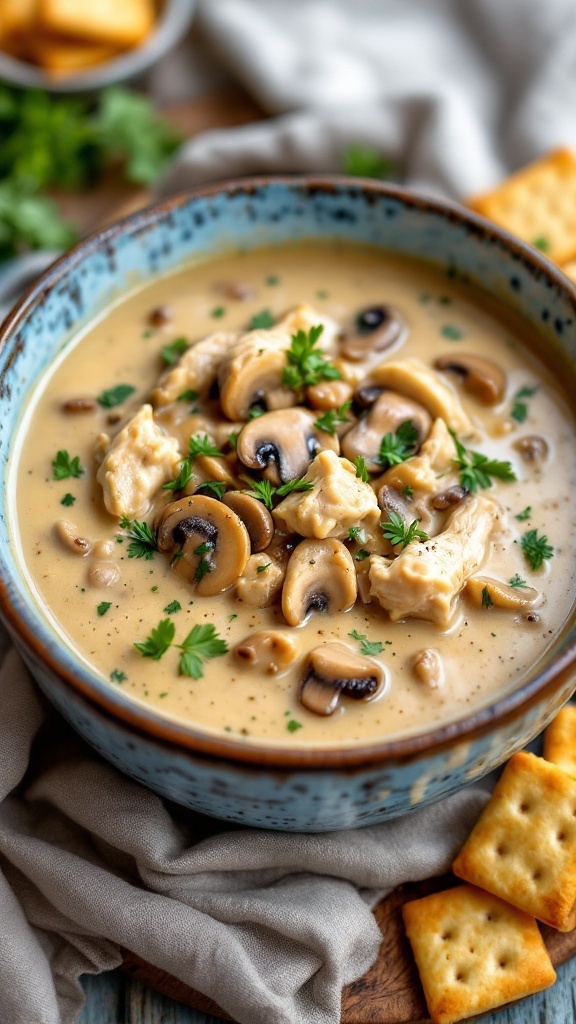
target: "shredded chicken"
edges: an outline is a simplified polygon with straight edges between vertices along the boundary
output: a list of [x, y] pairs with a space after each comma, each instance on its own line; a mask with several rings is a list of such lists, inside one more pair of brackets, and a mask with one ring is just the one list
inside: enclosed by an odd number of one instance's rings
[[235, 589], [236, 596], [240, 602], [249, 607], [267, 607], [271, 605], [282, 587], [286, 573], [286, 562], [282, 565], [264, 551], [250, 556], [242, 573], [236, 582]]
[[489, 540], [502, 512], [498, 503], [489, 497], [474, 495], [466, 499], [451, 513], [444, 531], [424, 543], [412, 542], [393, 560], [375, 556], [370, 559], [370, 575], [371, 594], [389, 614], [393, 621], [408, 617], [426, 619], [444, 628], [449, 626], [453, 602], [470, 576], [476, 572], [484, 560]]
[[176, 475], [180, 461], [180, 455], [176, 439], [165, 434], [154, 422], [151, 406], [145, 403], [112, 441], [104, 457], [97, 474], [97, 481], [102, 486], [104, 502], [108, 511], [119, 518], [125, 516], [131, 519], [142, 516], [148, 509], [152, 497], [158, 489]]
[[237, 333], [218, 332], [207, 337], [188, 348], [173, 367], [168, 368], [160, 378], [157, 385], [151, 393], [151, 402], [157, 409], [176, 401], [185, 391], [193, 390], [199, 395], [205, 395], [216, 380], [220, 363], [238, 337]]
[[294, 532], [306, 538], [347, 538], [349, 527], [365, 522], [369, 525], [380, 519], [380, 511], [373, 489], [357, 477], [354, 465], [346, 459], [338, 457], [333, 451], [323, 450], [313, 460], [303, 480], [315, 484], [312, 490], [301, 492], [295, 491], [288, 495], [275, 509], [273, 515], [280, 528], [288, 532]]

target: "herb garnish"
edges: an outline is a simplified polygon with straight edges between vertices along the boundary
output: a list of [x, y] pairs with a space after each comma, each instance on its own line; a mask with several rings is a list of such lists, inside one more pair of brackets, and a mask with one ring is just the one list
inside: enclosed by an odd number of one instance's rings
[[302, 723], [294, 719], [289, 719], [286, 724], [286, 727], [289, 732], [295, 732], [303, 727]]
[[520, 513], [515, 516], [516, 519], [520, 521], [525, 521], [531, 518], [532, 506], [526, 506], [524, 510]]
[[539, 536], [537, 529], [533, 529], [526, 532], [523, 536], [521, 542], [521, 546], [524, 554], [532, 569], [537, 571], [542, 565], [544, 560], [553, 557], [554, 553], [554, 549], [552, 545], [548, 544], [548, 539], [546, 535]]
[[462, 331], [458, 328], [452, 325], [446, 325], [442, 327], [440, 332], [442, 336], [448, 340], [452, 341], [456, 341], [461, 340], [464, 335]]
[[272, 562], [268, 562], [268, 563], [260, 565], [257, 568], [257, 573], [261, 573], [268, 569], [270, 567], [271, 563]]
[[200, 582], [203, 578], [206, 575], [213, 571], [214, 566], [206, 559], [202, 556], [212, 551], [214, 547], [214, 543], [210, 541], [205, 541], [198, 546], [194, 551], [194, 554], [199, 555], [200, 559], [197, 565], [194, 578], [196, 582]]
[[534, 247], [545, 253], [550, 250], [550, 242], [545, 236], [539, 236], [534, 239], [532, 243]]
[[128, 535], [131, 541], [128, 547], [128, 558], [143, 558], [146, 560], [150, 560], [154, 557], [154, 553], [158, 550], [157, 531], [151, 528], [147, 523], [135, 520], [130, 524]]
[[390, 512], [388, 521], [380, 524], [385, 538], [389, 540], [393, 546], [400, 545], [404, 548], [415, 539], [425, 541], [429, 539], [428, 535], [425, 532], [418, 529], [418, 524], [421, 520], [415, 519], [408, 527], [401, 516], [395, 512]]
[[187, 389], [178, 396], [177, 400], [185, 402], [195, 402], [199, 397], [199, 393], [192, 389]]
[[135, 387], [128, 384], [119, 384], [113, 388], [103, 391], [96, 399], [101, 407], [109, 409], [121, 404], [131, 395], [136, 391]]
[[244, 492], [263, 502], [266, 508], [271, 512], [273, 507], [273, 498], [276, 496], [283, 497], [292, 492], [305, 492], [313, 489], [314, 485], [311, 481], [307, 481], [302, 477], [291, 480], [277, 487], [271, 484], [270, 480], [254, 480], [248, 477], [243, 477], [244, 480], [252, 485], [250, 490]]
[[355, 628], [347, 634], [353, 639], [361, 643], [361, 654], [368, 656], [376, 655], [382, 652], [383, 648], [382, 642], [378, 641], [369, 641], [366, 634], [360, 634]]
[[179, 337], [169, 344], [162, 347], [161, 354], [164, 361], [167, 366], [174, 365], [179, 359], [183, 352], [187, 350], [189, 346], [189, 343], [187, 339], [183, 337]]
[[182, 489], [189, 484], [193, 477], [190, 458], [183, 458], [178, 475], [175, 479], [164, 484], [163, 488], [174, 492]]
[[68, 507], [72, 506], [76, 500], [75, 496], [68, 492], [63, 497], [60, 502], [61, 505]]
[[156, 627], [151, 629], [149, 636], [142, 642], [135, 642], [134, 647], [141, 653], [143, 657], [149, 657], [153, 660], [160, 660], [172, 644], [175, 636], [175, 624], [168, 618], [160, 621]]
[[517, 479], [510, 462], [491, 459], [482, 453], [466, 449], [458, 439], [454, 431], [450, 430], [455, 446], [457, 454], [453, 461], [461, 468], [460, 481], [463, 488], [474, 493], [480, 488], [488, 488], [492, 482], [491, 477], [496, 477], [508, 481], [513, 481]]
[[354, 465], [356, 469], [356, 477], [360, 479], [363, 483], [369, 483], [370, 479], [370, 476], [367, 470], [366, 465], [365, 458], [361, 456], [357, 456], [354, 461]]
[[206, 435], [195, 434], [190, 437], [189, 444], [189, 458], [193, 459], [200, 456], [223, 457], [223, 452], [219, 450], [213, 441]]
[[165, 614], [170, 615], [175, 613], [181, 610], [182, 606], [178, 600], [174, 600], [168, 604], [163, 610]]
[[103, 601], [98, 604], [97, 609], [97, 613], [99, 617], [104, 616], [112, 605], [112, 602], [107, 602]]
[[508, 585], [513, 588], [518, 588], [527, 587], [527, 582], [524, 580], [516, 573], [513, 577], [508, 580]]
[[294, 390], [326, 380], [341, 379], [341, 374], [339, 370], [325, 359], [324, 354], [315, 347], [325, 327], [321, 324], [311, 327], [308, 332], [300, 330], [291, 336], [291, 347], [287, 350], [286, 355], [288, 365], [283, 368], [282, 381], [285, 386]]
[[279, 497], [283, 497], [293, 492], [305, 492], [313, 489], [314, 485], [312, 481], [307, 481], [302, 477], [288, 481], [276, 488], [276, 493]]
[[203, 491], [208, 490], [213, 492], [216, 496], [218, 500], [221, 500], [227, 488], [227, 484], [223, 481], [209, 480], [211, 481], [205, 481], [198, 486], [198, 491]]
[[333, 436], [336, 434], [336, 424], [346, 422], [349, 409], [351, 405], [351, 400], [345, 402], [337, 408], [328, 410], [314, 422], [314, 426], [320, 430], [328, 433]]
[[275, 324], [275, 318], [269, 309], [265, 309], [253, 315], [249, 323], [248, 330], [269, 329]]
[[353, 526], [348, 529], [348, 540], [357, 542], [358, 543], [363, 543], [365, 540], [365, 533], [362, 527], [357, 526]]
[[115, 682], [119, 684], [123, 682], [128, 678], [124, 672], [117, 669], [113, 669], [110, 674], [110, 679]]
[[403, 490], [403, 494], [410, 498], [413, 497], [413, 489], [410, 485], [406, 485]]
[[219, 319], [223, 317], [226, 313], [226, 308], [221, 305], [216, 307], [212, 310], [210, 314], [212, 318]]
[[414, 454], [418, 441], [418, 433], [413, 424], [409, 419], [400, 424], [396, 432], [384, 435], [381, 440], [378, 460], [384, 469], [401, 463]]
[[521, 399], [532, 397], [539, 390], [538, 385], [534, 387], [523, 387], [514, 395], [514, 403], [511, 410], [510, 415], [517, 423], [521, 424], [526, 420], [528, 413], [528, 404]]
[[59, 450], [52, 462], [53, 475], [53, 479], [57, 480], [61, 480], [69, 478], [78, 478], [85, 472], [80, 463], [79, 455], [71, 458], [67, 450]]
[[369, 557], [371, 553], [365, 549], [359, 549], [357, 553], [356, 553], [354, 557], [355, 561], [360, 562], [364, 560]]
[[486, 585], [482, 590], [481, 599], [481, 604], [483, 608], [488, 608], [494, 605], [494, 602]]
[[150, 635], [142, 642], [135, 642], [134, 647], [145, 657], [149, 657], [159, 661], [169, 648], [174, 645], [182, 652], [179, 663], [180, 674], [198, 679], [203, 676], [203, 661], [228, 653], [228, 644], [220, 638], [213, 624], [195, 625], [181, 644], [174, 644], [175, 632], [175, 624], [168, 618], [159, 622], [157, 627], [151, 630]]

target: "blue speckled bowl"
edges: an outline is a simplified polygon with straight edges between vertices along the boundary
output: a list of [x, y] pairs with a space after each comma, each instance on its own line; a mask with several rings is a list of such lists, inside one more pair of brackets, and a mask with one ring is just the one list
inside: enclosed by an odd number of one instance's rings
[[[539, 733], [575, 689], [576, 629], [564, 630], [532, 679], [501, 701], [460, 721], [407, 740], [376, 743], [338, 751], [259, 748], [232, 737], [215, 739], [196, 728], [172, 725], [152, 709], [140, 709], [119, 689], [91, 673], [61, 641], [33, 604], [11, 548], [8, 506], [4, 504], [0, 534], [0, 586], [2, 614], [20, 652], [42, 689], [66, 718], [103, 755], [134, 778], [183, 805], [236, 822], [278, 829], [316, 831], [355, 827], [394, 817], [448, 794], [495, 767]], [[301, 238], [332, 238], [366, 243], [431, 260], [451, 276], [476, 283], [540, 328], [544, 342], [564, 359], [567, 375], [576, 378], [576, 290], [563, 275], [535, 251], [459, 207], [372, 182], [339, 179], [243, 181], [203, 190], [172, 200], [108, 228], [77, 246], [49, 269], [5, 321], [0, 333], [0, 487], [5, 497], [10, 487], [10, 449], [24, 401], [41, 374], [79, 326], [100, 313], [124, 288], [180, 265], [185, 258]]]

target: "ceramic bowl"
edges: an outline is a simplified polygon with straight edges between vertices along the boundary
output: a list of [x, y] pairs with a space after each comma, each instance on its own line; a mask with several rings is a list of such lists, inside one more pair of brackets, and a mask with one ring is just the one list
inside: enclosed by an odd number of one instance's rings
[[490, 771], [540, 732], [575, 689], [576, 628], [567, 627], [548, 652], [537, 673], [505, 698], [456, 722], [405, 740], [359, 744], [355, 749], [291, 750], [245, 744], [233, 737], [214, 738], [194, 727], [173, 725], [152, 708], [141, 708], [119, 689], [90, 671], [61, 641], [32, 600], [11, 546], [10, 447], [26, 399], [34, 384], [79, 326], [98, 315], [123, 289], [179, 266], [185, 259], [309, 237], [371, 243], [381, 248], [427, 259], [451, 276], [477, 284], [540, 328], [544, 358], [549, 347], [561, 355], [568, 375], [576, 378], [576, 290], [543, 256], [458, 206], [381, 184], [346, 179], [268, 179], [225, 184], [173, 199], [109, 227], [85, 241], [55, 263], [30, 290], [2, 326], [0, 356], [0, 491], [7, 497], [0, 528], [0, 591], [3, 617], [24, 660], [45, 693], [74, 728], [116, 766], [160, 794], [190, 808], [231, 821], [277, 829], [315, 831], [357, 827], [397, 816], [436, 800]]

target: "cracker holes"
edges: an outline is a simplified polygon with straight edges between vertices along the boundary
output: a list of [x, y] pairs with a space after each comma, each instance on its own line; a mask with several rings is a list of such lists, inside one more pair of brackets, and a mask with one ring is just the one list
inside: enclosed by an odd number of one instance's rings
[[529, 812], [530, 810], [530, 805], [528, 802], [524, 801], [519, 805], [519, 809], [520, 813], [525, 814]]
[[465, 984], [468, 979], [468, 974], [464, 968], [460, 966], [457, 970], [455, 977], [456, 982], [459, 982]]
[[563, 831], [559, 831], [556, 836], [556, 840], [560, 843], [564, 843], [565, 842], [567, 837], [565, 832]]
[[502, 857], [507, 855], [508, 851], [508, 849], [506, 845], [502, 843], [501, 843], [496, 847], [496, 851], [495, 851], [497, 855]]
[[442, 933], [440, 937], [442, 941], [450, 941], [453, 937], [453, 932], [451, 931], [446, 931]]
[[533, 881], [537, 882], [538, 881], [542, 878], [542, 872], [539, 868], [533, 872], [532, 877]]

